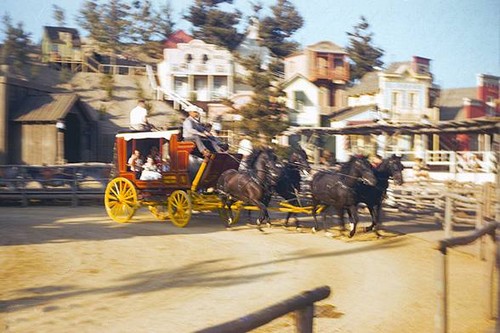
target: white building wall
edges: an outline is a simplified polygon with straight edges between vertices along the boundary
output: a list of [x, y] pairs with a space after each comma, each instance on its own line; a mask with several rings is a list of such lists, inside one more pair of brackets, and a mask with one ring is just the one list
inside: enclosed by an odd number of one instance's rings
[[[298, 78], [284, 89], [287, 96], [287, 100], [286, 104], [288, 108], [299, 112], [295, 114], [297, 125], [300, 126], [320, 126], [320, 92], [319, 88], [304, 78]], [[306, 98], [306, 103], [298, 108], [297, 107], [295, 97], [297, 92], [303, 92]]]
[[200, 40], [195, 39], [188, 43], [179, 43], [176, 48], [164, 49], [164, 60], [158, 64], [158, 76], [161, 87], [169, 91], [172, 91], [187, 99], [194, 97], [200, 101], [210, 101], [214, 99], [222, 98], [231, 96], [234, 92], [234, 59], [229, 51], [218, 47], [212, 44], [208, 44]]
[[284, 60], [285, 74], [285, 80], [291, 79], [293, 77], [298, 74], [300, 74], [307, 77], [308, 73], [308, 67], [307, 58], [305, 54], [297, 54], [299, 55], [289, 57]]

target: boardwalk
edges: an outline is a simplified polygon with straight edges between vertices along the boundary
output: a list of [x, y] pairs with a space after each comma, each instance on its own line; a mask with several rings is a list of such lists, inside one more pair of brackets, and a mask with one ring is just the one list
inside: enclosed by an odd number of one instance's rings
[[[230, 231], [225, 230], [214, 213], [197, 214], [184, 230], [167, 223], [155, 221], [146, 209], [140, 209], [134, 219], [135, 223], [117, 224], [109, 220], [102, 207], [30, 207], [0, 207], [0, 266], [0, 295], [0, 331], [11, 332], [127, 332], [190, 332], [237, 318], [317, 286], [328, 285], [332, 291], [331, 296], [318, 304], [314, 332], [348, 332], [396, 333], [433, 332], [437, 301], [435, 287], [437, 254], [433, 243], [444, 234], [434, 222], [411, 215], [397, 216], [389, 212], [383, 240], [361, 233], [351, 240], [344, 237], [327, 238], [323, 232], [312, 235], [306, 227], [301, 234], [278, 226], [261, 232], [242, 223]], [[474, 257], [472, 248], [462, 252], [451, 251], [450, 332], [460, 333], [489, 331], [494, 323], [486, 318], [487, 304], [480, 286], [487, 281], [488, 265]], [[294, 332], [293, 317], [287, 316], [260, 328], [257, 332]]]

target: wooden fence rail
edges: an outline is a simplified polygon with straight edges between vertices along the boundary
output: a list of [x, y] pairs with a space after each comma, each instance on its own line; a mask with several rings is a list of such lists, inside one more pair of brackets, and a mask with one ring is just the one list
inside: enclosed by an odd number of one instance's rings
[[34, 200], [69, 200], [73, 206], [77, 206], [81, 200], [86, 199], [98, 200], [103, 198], [105, 188], [109, 180], [111, 168], [110, 164], [98, 163], [100, 164], [75, 164], [51, 166], [38, 166], [16, 165], [0, 166], [0, 199], [7, 200], [20, 201], [23, 206], [27, 206]]
[[[500, 294], [500, 280], [497, 279], [495, 286], [495, 266], [497, 271], [500, 269], [500, 247], [496, 238], [496, 229], [500, 227], [499, 222], [488, 222], [485, 226], [468, 235], [464, 236], [444, 239], [438, 241], [436, 248], [440, 253], [438, 260], [438, 265], [436, 283], [438, 294], [438, 302], [436, 318], [435, 333], [449, 333], [448, 316], [448, 272], [447, 249], [460, 246], [467, 245], [481, 238], [486, 235], [490, 236], [493, 242], [492, 258], [496, 258], [492, 262], [492, 266], [490, 272], [490, 281], [488, 285], [489, 305], [489, 313], [491, 318], [496, 318], [496, 332], [500, 332], [500, 308], [499, 304]], [[497, 292], [495, 297], [494, 293], [495, 288]], [[495, 314], [495, 305], [498, 311]]]
[[237, 333], [250, 331], [270, 322], [275, 319], [287, 314], [287, 313], [295, 311], [296, 315], [296, 332], [301, 333], [312, 333], [313, 325], [314, 307], [314, 303], [326, 298], [330, 295], [330, 288], [326, 285], [313, 290], [304, 292], [301, 294], [269, 307], [232, 321], [208, 328], [197, 331], [196, 333]]

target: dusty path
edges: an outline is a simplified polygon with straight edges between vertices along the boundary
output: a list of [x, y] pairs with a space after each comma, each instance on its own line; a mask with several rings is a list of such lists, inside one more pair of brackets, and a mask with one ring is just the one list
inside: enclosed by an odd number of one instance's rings
[[[429, 240], [436, 231], [432, 224], [415, 224], [413, 229], [409, 228], [412, 221], [388, 223], [395, 230], [406, 224], [409, 235], [389, 233], [382, 240], [363, 235], [350, 240], [343, 238], [327, 238], [322, 234], [299, 233], [278, 227], [259, 232], [253, 227], [242, 225], [229, 232], [223, 228], [216, 215], [209, 213], [197, 215], [186, 228], [180, 229], [163, 222], [155, 222], [146, 209], [139, 210], [132, 224], [116, 224], [108, 219], [102, 207], [30, 207], [26, 208], [0, 207], [0, 296], [0, 331], [17, 332], [190, 332], [239, 317], [318, 286], [327, 285], [333, 290], [331, 296], [318, 304], [314, 332], [371, 332], [376, 333], [433, 332], [436, 305], [435, 282], [437, 254]], [[493, 322], [486, 319], [487, 303], [481, 285], [487, 283], [489, 263], [480, 261], [470, 254], [451, 251], [451, 333], [492, 332]], [[291, 315], [260, 328], [256, 332], [295, 332]]]

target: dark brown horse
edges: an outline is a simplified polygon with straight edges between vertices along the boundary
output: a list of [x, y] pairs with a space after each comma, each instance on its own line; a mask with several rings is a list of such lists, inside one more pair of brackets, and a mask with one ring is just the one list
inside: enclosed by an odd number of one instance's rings
[[[357, 224], [359, 220], [357, 210], [355, 192], [354, 188], [359, 182], [363, 182], [373, 186], [376, 184], [376, 179], [369, 162], [365, 157], [353, 156], [348, 162], [342, 165], [340, 171], [318, 171], [313, 177], [311, 184], [311, 189], [313, 208], [314, 227], [313, 231], [317, 231], [318, 227], [316, 215], [316, 211], [319, 205], [331, 206], [335, 208], [340, 218], [342, 227], [344, 227], [343, 210], [347, 210], [352, 227], [349, 236], [350, 238], [355, 234]], [[327, 229], [325, 220], [323, 220], [325, 232]]]
[[401, 158], [393, 154], [391, 157], [383, 159], [381, 163], [373, 169], [377, 182], [375, 186], [371, 186], [364, 183], [359, 183], [354, 187], [356, 204], [362, 203], [366, 204], [371, 216], [372, 224], [365, 230], [369, 231], [374, 230], [378, 236], [377, 228], [380, 224], [382, 203], [385, 197], [387, 189], [389, 185], [389, 179], [392, 178], [397, 185], [403, 184], [403, 177], [402, 172], [404, 168], [403, 164], [401, 162]]
[[223, 209], [227, 209], [228, 225], [231, 224], [234, 218], [231, 208], [232, 204], [239, 200], [245, 203], [257, 206], [261, 212], [257, 222], [260, 231], [260, 226], [263, 222], [270, 223], [270, 219], [267, 207], [271, 199], [272, 191], [281, 172], [281, 168], [277, 162], [277, 157], [271, 149], [264, 149], [262, 150], [254, 150], [248, 159], [248, 170], [242, 171], [238, 171], [233, 169], [225, 171], [218, 179], [217, 188], [217, 192], [223, 204]]
[[[301, 172], [304, 171], [310, 172], [311, 168], [308, 162], [306, 152], [299, 146], [291, 147], [288, 159], [284, 164], [283, 169], [275, 187], [275, 192], [286, 200], [287, 203], [296, 206], [300, 206], [301, 178]], [[296, 213], [288, 212], [285, 221], [285, 226], [288, 226], [288, 224], [290, 217], [294, 216], [296, 227], [299, 228], [300, 226], [297, 218]]]

